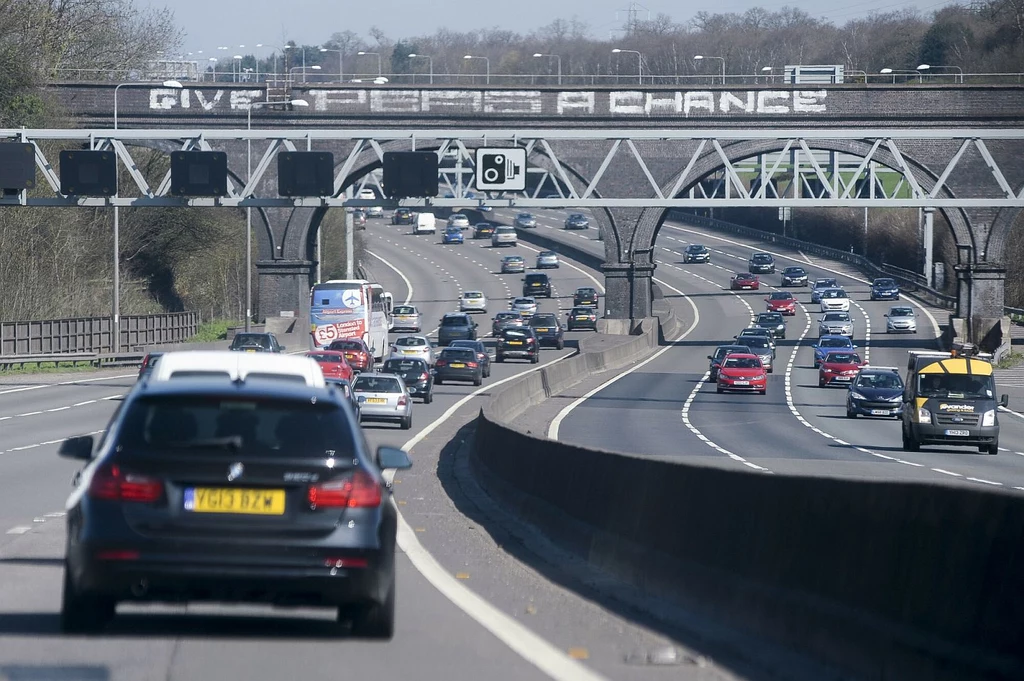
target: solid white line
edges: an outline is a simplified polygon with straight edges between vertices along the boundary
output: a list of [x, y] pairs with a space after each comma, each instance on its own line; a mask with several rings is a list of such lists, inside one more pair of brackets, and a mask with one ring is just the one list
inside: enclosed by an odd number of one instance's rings
[[991, 481], [974, 477], [968, 477], [965, 479], [971, 481], [989, 485], [994, 486], [1003, 486], [1003, 483], [999, 482]]
[[34, 415], [38, 415], [44, 413], [41, 411], [32, 411], [34, 412], [30, 412], [19, 414], [17, 414], [16, 417], [25, 417]]
[[10, 535], [21, 535], [29, 532], [32, 528], [29, 526], [18, 526], [7, 530], [5, 534]]
[[605, 677], [589, 669], [494, 606], [454, 579], [422, 545], [404, 518], [399, 514], [398, 542], [417, 570], [439, 591], [458, 607], [520, 656], [535, 666], [548, 676], [559, 681], [608, 681]]
[[[549, 426], [547, 438], [557, 441], [561, 422], [578, 406], [604, 389], [656, 359], [674, 347], [670, 344], [655, 353], [651, 357], [606, 381], [564, 407], [554, 418]], [[699, 322], [699, 313], [697, 307], [690, 298], [677, 289], [661, 281], [655, 280], [659, 285], [663, 285], [680, 294], [692, 308], [694, 315], [693, 322], [683, 333], [669, 343], [674, 343], [688, 336], [696, 327]]]
[[40, 389], [49, 388], [93, 382], [113, 380], [127, 378], [135, 378], [138, 374], [129, 374], [127, 375], [122, 375], [84, 379], [79, 379], [51, 384], [26, 386], [17, 388], [0, 391], [0, 395], [20, 392]]
[[403, 305], [408, 305], [413, 296], [413, 286], [409, 279], [405, 276], [403, 272], [387, 260], [371, 251], [366, 251], [372, 256], [376, 258], [398, 274], [407, 287], [408, 294], [405, 299]]
[[937, 468], [932, 468], [931, 470], [939, 473], [955, 477], [965, 477], [961, 474]]

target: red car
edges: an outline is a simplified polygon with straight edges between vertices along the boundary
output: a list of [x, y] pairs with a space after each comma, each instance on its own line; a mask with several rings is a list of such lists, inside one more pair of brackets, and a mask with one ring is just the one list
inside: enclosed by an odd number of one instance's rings
[[328, 350], [326, 351], [311, 351], [306, 353], [306, 356], [312, 358], [317, 361], [323, 373], [325, 379], [344, 379], [350, 381], [353, 379], [354, 372], [352, 367], [346, 359], [345, 354], [341, 351], [336, 351]]
[[725, 357], [717, 373], [717, 393], [729, 391], [757, 392], [763, 395], [766, 394], [767, 384], [767, 373], [758, 356], [745, 353], [732, 353]]
[[848, 385], [856, 376], [862, 367], [866, 366], [857, 353], [846, 351], [828, 352], [819, 366], [819, 387], [827, 387], [835, 384]]
[[373, 360], [371, 352], [365, 342], [360, 339], [342, 339], [331, 342], [326, 350], [340, 351], [353, 370], [357, 372], [372, 370], [373, 366]]
[[765, 299], [767, 312], [778, 312], [789, 317], [796, 314], [796, 300], [792, 294], [788, 292], [773, 292]]
[[730, 283], [730, 290], [759, 290], [759, 279], [756, 275], [746, 272], [748, 273], [738, 273], [732, 276]]

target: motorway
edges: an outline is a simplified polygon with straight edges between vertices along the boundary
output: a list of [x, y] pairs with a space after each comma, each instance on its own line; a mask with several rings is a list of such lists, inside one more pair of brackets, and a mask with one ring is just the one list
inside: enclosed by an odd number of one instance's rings
[[[477, 680], [483, 671], [492, 681], [617, 679], [642, 681], [663, 676], [664, 668], [634, 663], [654, 651], [677, 650], [685, 662], [672, 667], [676, 678], [698, 681], [757, 677], [746, 660], [707, 663], [700, 640], [689, 646], [684, 633], [671, 638], [642, 623], [645, 617], [605, 598], [596, 588], [564, 587], [569, 560], [525, 530], [494, 521], [502, 513], [482, 495], [465, 469], [460, 447], [483, 399], [503, 380], [569, 356], [578, 334], [568, 334], [565, 351], [544, 350], [540, 366], [523, 363], [496, 364], [482, 387], [447, 385], [436, 388], [432, 405], [416, 404], [411, 432], [390, 425], [366, 426], [369, 443], [402, 446], [411, 451], [415, 467], [395, 477], [395, 496], [404, 520], [399, 539], [397, 632], [390, 644], [341, 637], [330, 612], [320, 610], [209, 605], [124, 606], [103, 636], [65, 637], [57, 632], [63, 549], [63, 508], [77, 464], [55, 456], [62, 438], [102, 431], [122, 396], [134, 385], [134, 372], [112, 370], [88, 374], [8, 377], [0, 387], [0, 553], [0, 680], [180, 680], [201, 678], [276, 679], [321, 676]], [[497, 275], [500, 257], [518, 251], [531, 263], [536, 250], [524, 243], [515, 249], [491, 249], [488, 242], [468, 240], [465, 245], [441, 246], [436, 238], [410, 236], [405, 229], [372, 220], [367, 231], [371, 274], [401, 301], [416, 303], [428, 321], [454, 309], [461, 290], [481, 289], [491, 302], [487, 319], [478, 314], [482, 332], [489, 332], [489, 318], [519, 292], [521, 275]], [[575, 287], [594, 285], [599, 274], [567, 263], [552, 273], [556, 298], [541, 301], [540, 310], [567, 309]]]
[[[897, 366], [904, 375], [908, 349], [936, 349], [937, 325], [948, 313], [911, 300], [918, 312], [918, 334], [886, 335], [884, 315], [893, 302], [869, 300], [869, 283], [862, 274], [842, 263], [811, 258], [793, 250], [667, 221], [658, 236], [656, 277], [667, 296], [684, 297], [698, 322], [694, 331], [645, 365], [597, 390], [607, 377], [593, 379], [572, 393], [595, 391], [585, 399], [561, 400], [561, 407], [543, 406], [549, 436], [586, 446], [780, 474], [819, 474], [883, 480], [909, 480], [970, 485], [1024, 492], [1024, 418], [1011, 398], [1010, 410], [1001, 413], [1001, 453], [993, 458], [972, 448], [927, 446], [917, 453], [902, 451], [899, 422], [893, 419], [845, 417], [845, 388], [818, 388], [810, 345], [816, 340], [818, 312], [807, 289], [790, 289], [800, 302], [796, 316], [788, 318], [787, 338], [778, 342], [775, 372], [769, 375], [768, 395], [720, 394], [707, 381], [707, 357], [719, 343], [730, 342], [754, 314], [764, 310], [763, 298], [779, 284], [780, 275], [761, 275], [761, 291], [730, 292], [730, 275], [744, 270], [751, 253], [764, 250], [775, 255], [779, 272], [788, 265], [803, 265], [811, 278], [835, 276], [852, 296], [851, 315], [856, 321], [854, 341], [863, 358], [876, 366]], [[553, 211], [539, 219], [539, 231], [547, 236], [603, 256], [604, 250], [595, 230], [562, 231], [564, 215]], [[712, 252], [712, 264], [683, 264], [682, 251], [691, 243], [704, 243]]]

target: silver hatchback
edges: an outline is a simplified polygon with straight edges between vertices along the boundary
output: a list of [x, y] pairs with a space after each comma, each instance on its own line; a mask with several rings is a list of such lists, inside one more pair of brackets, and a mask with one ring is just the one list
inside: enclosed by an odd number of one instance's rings
[[360, 407], [360, 423], [371, 421], [379, 421], [398, 422], [402, 429], [410, 429], [412, 425], [412, 399], [404, 382], [399, 375], [375, 373], [361, 373], [352, 385], [352, 390]]
[[887, 320], [886, 329], [886, 333], [916, 333], [917, 329], [916, 316], [912, 307], [906, 306], [892, 306], [886, 316]]
[[411, 305], [398, 305], [393, 308], [391, 331], [402, 331], [421, 332], [421, 317], [420, 313], [416, 307]]
[[826, 335], [841, 335], [853, 338], [854, 332], [854, 324], [853, 320], [848, 312], [836, 311], [826, 313], [819, 319], [818, 330], [819, 337]]
[[517, 234], [513, 227], [501, 225], [497, 227], [491, 237], [491, 243], [492, 247], [510, 246], [515, 247], [517, 244]]

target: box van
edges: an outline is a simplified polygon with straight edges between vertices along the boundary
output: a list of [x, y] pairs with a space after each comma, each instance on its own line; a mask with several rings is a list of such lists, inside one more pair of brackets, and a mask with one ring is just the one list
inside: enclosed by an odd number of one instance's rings
[[918, 451], [923, 444], [966, 446], [977, 446], [980, 451], [995, 456], [998, 452], [999, 428], [998, 409], [1008, 405], [1008, 395], [1002, 395], [997, 402], [991, 355], [977, 353], [977, 348], [969, 344], [956, 345], [951, 352], [910, 351], [903, 398], [902, 431], [903, 450]]
[[177, 351], [164, 354], [148, 376], [149, 381], [165, 381], [177, 378], [222, 377], [243, 381], [249, 378], [268, 378], [301, 382], [311, 387], [325, 387], [325, 380], [319, 364], [310, 357], [262, 353], [247, 353], [227, 351]]
[[429, 212], [422, 212], [417, 214], [413, 232], [415, 234], [432, 234], [436, 233], [436, 219], [434, 214]]

